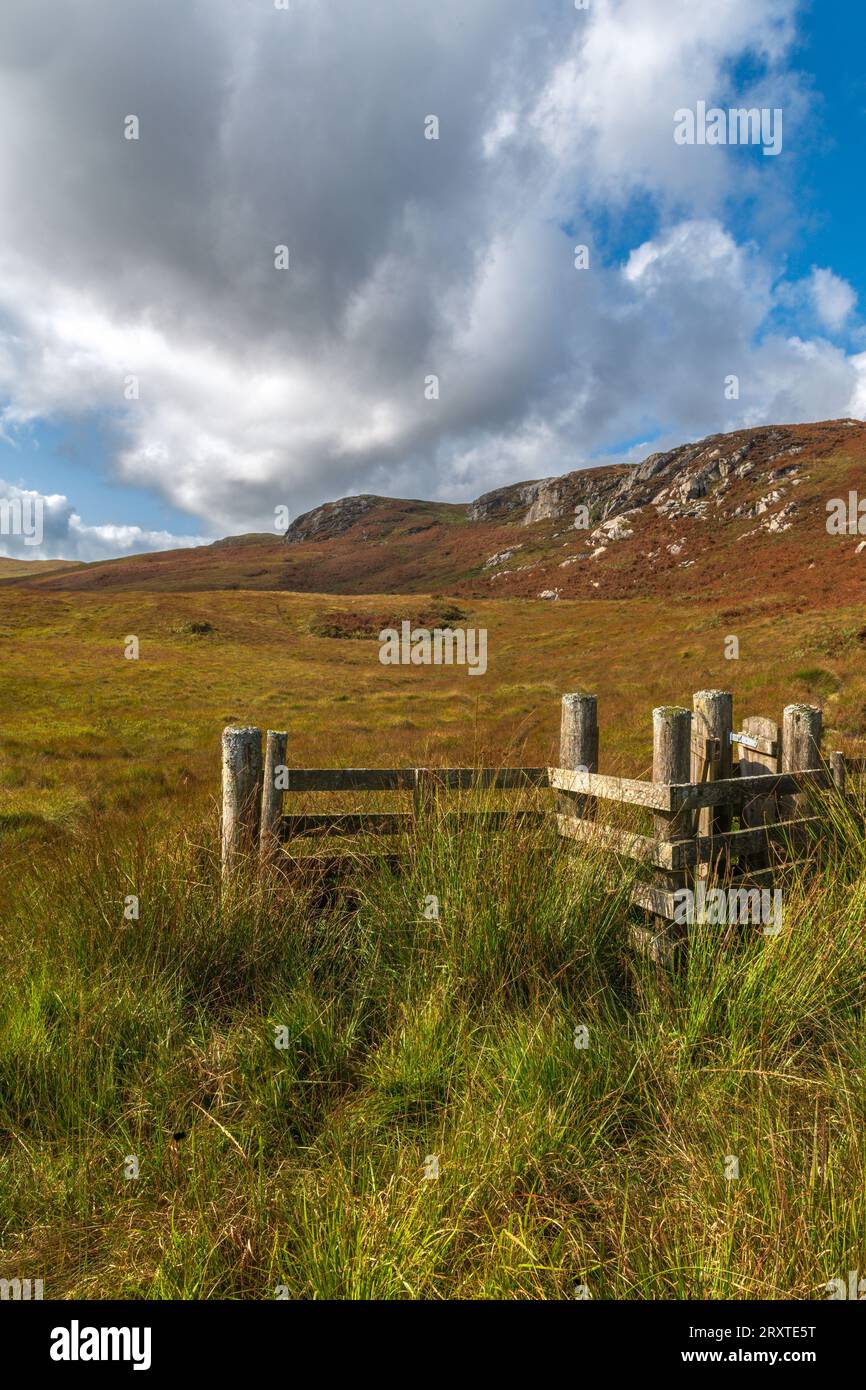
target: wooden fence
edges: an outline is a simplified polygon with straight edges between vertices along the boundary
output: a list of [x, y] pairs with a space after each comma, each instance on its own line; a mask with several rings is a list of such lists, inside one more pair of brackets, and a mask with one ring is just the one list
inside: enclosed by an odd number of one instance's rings
[[[550, 811], [526, 810], [457, 811], [445, 814], [474, 819], [493, 832], [520, 817], [537, 821], [551, 815], [561, 835], [643, 863], [651, 872], [650, 880], [633, 886], [634, 903], [660, 919], [676, 918], [676, 891], [701, 879], [767, 886], [797, 857], [817, 819], [808, 813], [808, 788], [834, 786], [844, 792], [847, 773], [866, 771], [866, 761], [834, 752], [826, 762], [821, 753], [822, 714], [815, 706], [794, 703], [784, 710], [781, 727], [769, 719], [753, 716], [734, 729], [732, 694], [712, 689], [695, 693], [692, 708], [664, 707], [653, 710], [652, 780], [641, 780], [600, 774], [597, 698], [589, 694], [563, 696], [559, 763], [557, 767], [445, 768], [290, 769], [286, 765], [288, 734], [268, 730], [264, 748], [259, 728], [228, 728], [223, 737], [222, 867], [225, 880], [245, 858], [256, 854], [263, 869], [282, 860], [286, 845], [306, 837], [393, 836], [410, 829], [427, 801], [448, 790], [484, 789], [506, 792], [539, 788], [552, 790]], [[284, 797], [299, 793], [392, 792], [412, 792], [412, 811], [284, 814]], [[612, 803], [651, 823], [651, 834], [606, 823], [600, 815], [600, 803]]]

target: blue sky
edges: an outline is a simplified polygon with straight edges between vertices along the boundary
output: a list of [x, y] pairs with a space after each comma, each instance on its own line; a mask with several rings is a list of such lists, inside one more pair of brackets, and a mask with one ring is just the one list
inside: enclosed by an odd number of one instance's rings
[[809, 226], [801, 241], [791, 247], [790, 263], [794, 272], [804, 274], [812, 263], [828, 264], [854, 287], [862, 301], [866, 303], [866, 265], [863, 260], [866, 243], [866, 188], [863, 177], [863, 163], [866, 146], [866, 10], [862, 5], [841, 0], [811, 5], [803, 12], [802, 39], [795, 52], [795, 60], [812, 79], [816, 95], [814, 140], [806, 149], [797, 180]]
[[[866, 7], [849, 0], [829, 0], [805, 6], [799, 11], [798, 40], [792, 51], [793, 65], [800, 69], [814, 92], [809, 126], [799, 134], [797, 149], [791, 153], [797, 169], [791, 173], [796, 190], [799, 217], [794, 235], [785, 241], [787, 265], [793, 277], [807, 275], [812, 264], [831, 265], [837, 274], [848, 280], [866, 302], [866, 185], [861, 173], [866, 148]], [[659, 216], [652, 197], [637, 198], [626, 219], [600, 213], [599, 222], [608, 255], [621, 255], [658, 230]], [[732, 226], [751, 235], [756, 208], [733, 199], [729, 209]], [[744, 78], [755, 65], [747, 59], [732, 65], [729, 98], [733, 101]], [[740, 152], [760, 167], [763, 157], [758, 149]], [[728, 104], [724, 92], [716, 97], [720, 105]]]
[[[402, 1], [297, 0], [289, 13], [252, 0], [118, 6], [106, 0], [73, 0], [46, 25], [41, 0], [8, 0], [0, 18], [0, 121], [11, 136], [0, 162], [0, 494], [23, 489], [54, 499], [42, 549], [0, 534], [0, 553], [94, 559], [272, 526], [275, 506], [298, 513], [329, 498], [357, 492], [468, 499], [494, 487], [745, 425], [866, 412], [864, 133], [866, 129], [866, 14], [854, 1], [728, 0], [727, 6], [594, 0], [586, 13], [546, 0], [528, 12], [521, 0]], [[672, 113], [701, 99], [711, 106], [760, 105], [784, 110], [784, 149], [776, 159], [755, 148], [677, 148]], [[592, 247], [591, 271], [574, 273], [574, 243]], [[732, 371], [742, 382], [739, 401], [725, 400], [720, 385]], [[140, 401], [123, 400], [126, 373], [141, 377]], [[276, 245], [291, 245], [289, 272], [275, 270]], [[139, 115], [140, 139], [122, 137], [127, 113]], [[441, 121], [438, 141], [423, 137], [428, 112]], [[430, 372], [441, 380], [434, 403], [422, 389]]]
[[112, 461], [117, 442], [111, 421], [99, 412], [83, 419], [36, 420], [26, 428], [15, 432], [14, 441], [0, 439], [0, 477], [20, 487], [48, 495], [63, 494], [73, 497], [80, 511], [92, 524], [121, 523], [132, 517], [141, 528], [154, 531], [185, 532], [198, 529], [196, 518], [177, 509], [156, 489], [123, 483], [113, 476]]

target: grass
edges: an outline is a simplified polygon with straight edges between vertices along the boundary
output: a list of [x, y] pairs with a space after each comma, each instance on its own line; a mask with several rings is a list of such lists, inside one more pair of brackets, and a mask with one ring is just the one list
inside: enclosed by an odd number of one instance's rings
[[[856, 751], [866, 732], [861, 613], [769, 610], [753, 597], [707, 624], [703, 605], [649, 600], [541, 603], [465, 600], [468, 624], [488, 628], [489, 672], [381, 667], [376, 641], [316, 637], [310, 625], [347, 611], [345, 598], [281, 593], [63, 594], [20, 590], [0, 616], [0, 856], [0, 1277], [44, 1278], [46, 1296], [196, 1298], [327, 1298], [570, 1298], [584, 1284], [594, 1298], [823, 1298], [826, 1281], [866, 1267], [866, 1045], [863, 1028], [866, 819], [863, 803], [826, 802], [821, 861], [785, 889], [783, 932], [777, 939], [698, 926], [675, 969], [658, 970], [632, 949], [628, 867], [611, 884], [598, 853], [557, 840], [543, 826], [480, 839], [432, 818], [402, 848], [399, 876], [356, 864], [340, 892], [314, 874], [220, 898], [216, 843], [219, 734], [227, 722], [289, 729], [289, 765], [543, 764], [556, 755], [560, 693], [582, 687], [600, 694], [601, 771], [647, 775], [652, 705], [689, 702], [695, 688], [733, 688], [736, 716], [772, 713], [820, 685], [828, 746]], [[421, 599], [352, 598], [352, 620], [418, 612]], [[127, 634], [140, 637], [140, 661], [123, 659]], [[740, 637], [740, 661], [724, 660], [727, 634]], [[128, 896], [139, 898], [139, 920], [123, 917]], [[739, 1179], [724, 1178], [729, 1156], [739, 1159]], [[139, 1178], [124, 1177], [129, 1156], [139, 1159]], [[588, 1028], [588, 1048], [574, 1046], [578, 1026]]]
[[[696, 926], [676, 969], [661, 971], [630, 948], [629, 869], [609, 881], [600, 855], [564, 846], [544, 824], [487, 837], [429, 814], [401, 847], [402, 873], [355, 868], [339, 890], [310, 874], [260, 886], [243, 879], [220, 900], [213, 815], [189, 827], [103, 825], [30, 860], [4, 913], [0, 1019], [0, 1274], [44, 1279], [47, 1297], [238, 1298], [572, 1298], [581, 1285], [595, 1298], [817, 1298], [828, 1280], [866, 1266], [866, 1046], [863, 1029], [866, 850], [863, 807], [827, 800], [824, 863], [788, 887], [780, 937], [750, 931], [732, 944], [717, 928]], [[123, 918], [127, 895], [139, 897], [140, 919]], [[739, 1179], [725, 1179], [728, 1155], [739, 1159]], [[139, 1161], [139, 1177], [124, 1177], [131, 1155]], [[432, 894], [440, 915], [424, 916]]]
[[[544, 603], [518, 600], [467, 600], [465, 623], [488, 630], [488, 673], [480, 679], [459, 668], [383, 667], [377, 641], [316, 636], [309, 627], [342, 621], [347, 602], [338, 596], [247, 592], [72, 594], [17, 590], [0, 614], [0, 831], [2, 851], [56, 841], [99, 815], [127, 819], [160, 802], [169, 808], [193, 791], [206, 798], [218, 782], [220, 731], [230, 722], [290, 730], [290, 765], [363, 765], [486, 762], [541, 764], [556, 756], [561, 693], [581, 687], [599, 694], [602, 771], [639, 775], [649, 767], [652, 706], [690, 702], [696, 688], [733, 689], [737, 720], [748, 714], [780, 715], [783, 704], [806, 697], [822, 701], [829, 745], [858, 750], [866, 732], [866, 674], [863, 669], [862, 614], [852, 608], [784, 614], [751, 599], [713, 627], [702, 604], [642, 600]], [[353, 599], [353, 622], [444, 611], [444, 599], [391, 596]], [[816, 662], [815, 655], [836, 632], [855, 635]], [[725, 660], [725, 640], [732, 633], [740, 639], [740, 660]], [[123, 657], [128, 635], [139, 637], [139, 660]], [[797, 678], [822, 672], [819, 690]]]

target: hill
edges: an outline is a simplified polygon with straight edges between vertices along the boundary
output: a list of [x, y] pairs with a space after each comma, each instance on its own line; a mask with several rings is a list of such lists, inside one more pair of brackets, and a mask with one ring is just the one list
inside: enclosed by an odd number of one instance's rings
[[82, 562], [57, 559], [37, 559], [29, 560], [0, 556], [0, 580], [12, 578], [30, 578], [39, 577], [62, 570], [68, 570], [79, 567]]
[[503, 487], [464, 505], [360, 495], [329, 503], [294, 520], [285, 537], [254, 534], [229, 538], [198, 549], [159, 552], [0, 581], [70, 591], [142, 590], [186, 592], [213, 589], [274, 590], [350, 594], [437, 592], [467, 597], [620, 599], [635, 596], [729, 598], [758, 584], [781, 597], [807, 592], [849, 602], [863, 597], [866, 562], [859, 536], [827, 533], [827, 502], [858, 489], [866, 497], [866, 424], [853, 419], [802, 425], [770, 426], [717, 435], [651, 456], [638, 465], [611, 465]]

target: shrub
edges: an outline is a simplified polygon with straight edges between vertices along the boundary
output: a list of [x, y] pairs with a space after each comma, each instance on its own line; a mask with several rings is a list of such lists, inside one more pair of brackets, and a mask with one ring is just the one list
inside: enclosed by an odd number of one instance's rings
[[453, 601], [443, 600], [414, 611], [404, 609], [401, 613], [381, 611], [375, 612], [352, 610], [325, 610], [310, 622], [309, 629], [314, 636], [339, 639], [375, 639], [383, 629], [393, 628], [399, 631], [402, 622], [407, 621], [415, 628], [442, 628], [465, 622], [469, 615]]

